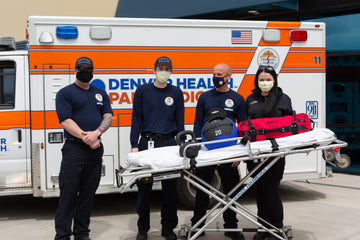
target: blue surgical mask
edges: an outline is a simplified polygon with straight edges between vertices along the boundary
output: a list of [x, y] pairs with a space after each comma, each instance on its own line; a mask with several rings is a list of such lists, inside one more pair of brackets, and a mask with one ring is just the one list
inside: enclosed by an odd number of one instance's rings
[[213, 83], [216, 88], [218, 88], [222, 86], [225, 82], [224, 77], [221, 77], [213, 76]]

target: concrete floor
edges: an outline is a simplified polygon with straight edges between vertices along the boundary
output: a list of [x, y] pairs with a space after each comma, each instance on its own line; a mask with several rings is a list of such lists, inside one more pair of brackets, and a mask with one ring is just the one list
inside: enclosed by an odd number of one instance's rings
[[[291, 225], [295, 240], [360, 240], [360, 176], [340, 173], [334, 173], [332, 177], [312, 180], [308, 183], [304, 181], [284, 181], [280, 189], [284, 204], [284, 225]], [[14, 197], [0, 197], [0, 240], [14, 240], [54, 239], [54, 217], [57, 205], [57, 199], [44, 199], [27, 196], [18, 196]], [[136, 193], [127, 193], [123, 195], [118, 194], [112, 195], [97, 195], [90, 226], [91, 230], [90, 235], [93, 240], [126, 240], [135, 239], [137, 218], [136, 211]], [[151, 227], [148, 240], [161, 240], [160, 233], [161, 229], [160, 222], [160, 192], [154, 192], [151, 216]], [[250, 189], [239, 201], [243, 205], [256, 212], [254, 192]], [[192, 211], [180, 208], [178, 212], [179, 220], [178, 231], [182, 224], [189, 225]], [[214, 240], [227, 239], [222, 232], [207, 232], [204, 239]], [[255, 227], [240, 216], [239, 226], [244, 227]], [[253, 233], [245, 233], [246, 240], [252, 239]], [[222, 227], [222, 218], [218, 218], [220, 224]]]

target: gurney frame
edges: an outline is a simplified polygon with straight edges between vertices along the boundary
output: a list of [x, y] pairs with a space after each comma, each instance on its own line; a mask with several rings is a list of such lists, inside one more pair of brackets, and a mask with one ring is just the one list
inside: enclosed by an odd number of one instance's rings
[[[340, 147], [347, 147], [347, 143], [335, 138], [311, 143], [300, 144], [279, 148], [274, 147], [266, 151], [252, 150], [249, 143], [247, 144], [249, 148], [248, 155], [216, 160], [216, 161], [196, 163], [196, 159], [187, 157], [185, 153], [191, 147], [226, 141], [240, 140], [243, 138], [233, 138], [221, 140], [213, 141], [202, 143], [191, 143], [186, 145], [183, 149], [183, 166], [167, 169], [152, 170], [149, 166], [121, 168], [116, 171], [117, 187], [122, 187], [121, 194], [131, 187], [138, 181], [157, 181], [182, 177], [186, 181], [207, 194], [216, 200], [217, 204], [208, 211], [205, 216], [192, 226], [182, 225], [178, 234], [178, 239], [185, 239], [192, 240], [197, 238], [204, 232], [218, 231], [249, 232], [267, 232], [278, 239], [285, 240], [293, 239], [291, 226], [286, 226], [280, 229], [262, 219], [249, 209], [238, 203], [237, 200], [281, 158], [291, 154], [306, 153], [308, 154], [313, 151], [323, 151], [324, 160], [332, 165], [341, 167], [346, 165], [340, 154]], [[258, 163], [254, 169], [243, 177], [237, 185], [226, 195], [196, 176], [193, 171], [195, 167], [201, 167], [236, 162], [238, 161], [254, 161]], [[208, 228], [209, 224], [215, 221], [227, 208], [232, 210], [249, 222], [257, 226], [256, 228], [221, 229], [218, 223], [215, 229]], [[124, 186], [123, 181], [123, 177], [130, 177], [130, 179]], [[326, 159], [330, 150], [334, 159]], [[199, 225], [208, 218], [209, 218], [201, 228]], [[258, 171], [257, 175], [253, 176], [253, 174]], [[215, 212], [215, 216], [209, 216]], [[237, 190], [242, 186], [241, 190]], [[222, 205], [221, 209], [218, 208]]]

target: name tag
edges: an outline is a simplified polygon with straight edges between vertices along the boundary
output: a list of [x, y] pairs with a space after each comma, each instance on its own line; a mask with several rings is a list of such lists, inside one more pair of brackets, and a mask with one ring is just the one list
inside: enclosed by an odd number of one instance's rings
[[150, 140], [148, 142], [148, 149], [154, 149], [154, 141]]

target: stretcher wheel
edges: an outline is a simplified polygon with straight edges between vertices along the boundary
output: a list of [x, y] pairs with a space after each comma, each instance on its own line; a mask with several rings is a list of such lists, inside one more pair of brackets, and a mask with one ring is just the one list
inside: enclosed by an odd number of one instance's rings
[[344, 169], [349, 167], [351, 163], [351, 160], [349, 156], [345, 154], [340, 154], [341, 160], [341, 162], [336, 160], [336, 165], [340, 168]]
[[322, 151], [322, 156], [324, 160], [332, 162], [335, 160], [335, 154], [333, 150], [331, 149], [327, 149]]
[[185, 225], [181, 225], [181, 227], [178, 233], [178, 239], [182, 239], [185, 240], [187, 239], [187, 235], [189, 231], [190, 228], [189, 227]]
[[293, 237], [292, 229], [291, 226], [285, 226], [283, 229], [284, 232], [288, 240], [291, 240]]

